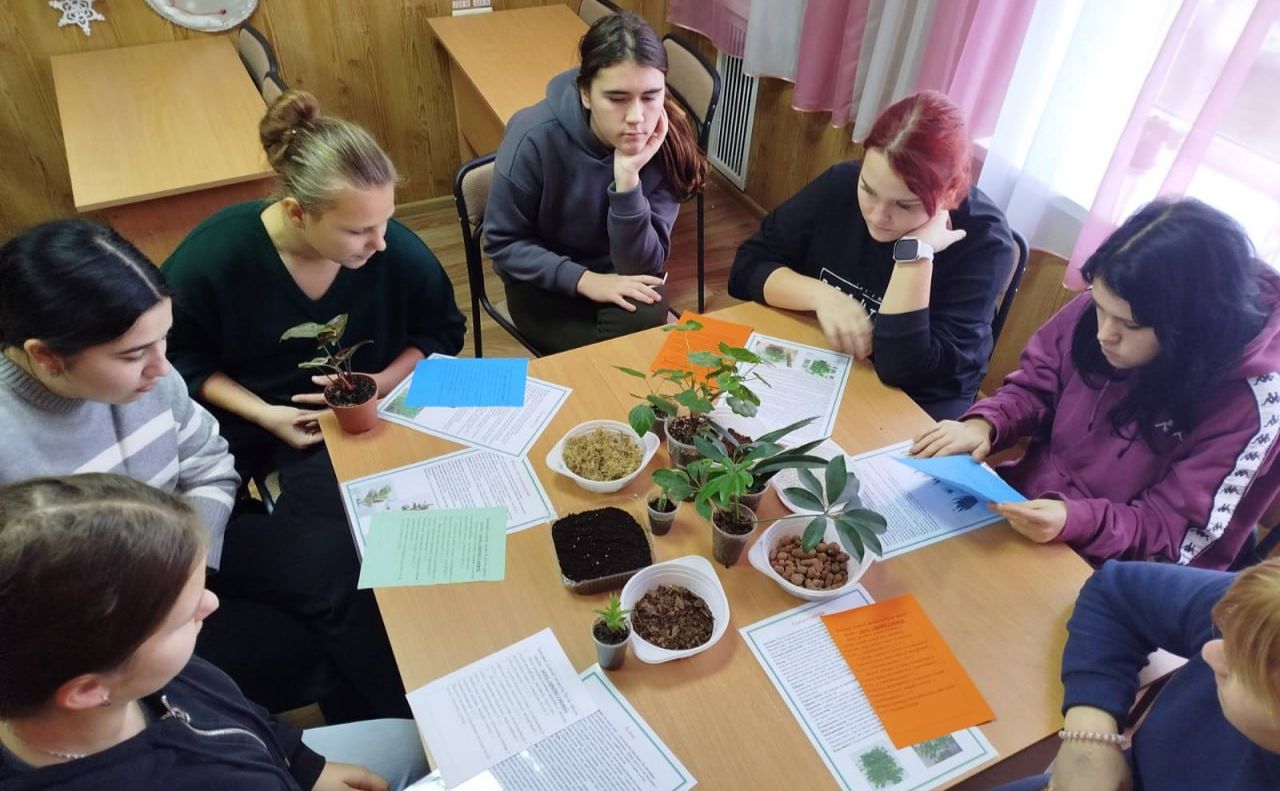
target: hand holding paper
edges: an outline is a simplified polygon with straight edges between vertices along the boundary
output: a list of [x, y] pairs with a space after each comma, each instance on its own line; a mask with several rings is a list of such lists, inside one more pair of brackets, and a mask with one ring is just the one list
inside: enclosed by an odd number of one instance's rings
[[1067, 515], [1067, 508], [1063, 501], [1049, 499], [1037, 499], [1020, 503], [1010, 502], [990, 505], [991, 510], [1008, 520], [1011, 527], [1030, 540], [1037, 543], [1045, 543], [1053, 541], [1060, 535], [1065, 526]]
[[1013, 503], [1025, 502], [1026, 498], [1007, 484], [992, 471], [969, 456], [941, 456], [932, 458], [896, 457], [896, 461], [933, 477], [946, 485], [960, 489], [977, 497], [980, 502]]

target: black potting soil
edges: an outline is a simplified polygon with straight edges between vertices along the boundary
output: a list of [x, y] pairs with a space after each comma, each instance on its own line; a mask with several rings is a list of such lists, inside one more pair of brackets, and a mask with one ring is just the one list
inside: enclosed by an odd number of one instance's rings
[[551, 533], [560, 568], [565, 577], [576, 582], [639, 569], [652, 563], [652, 556], [642, 528], [630, 514], [616, 507], [607, 507], [568, 515], [553, 523]]

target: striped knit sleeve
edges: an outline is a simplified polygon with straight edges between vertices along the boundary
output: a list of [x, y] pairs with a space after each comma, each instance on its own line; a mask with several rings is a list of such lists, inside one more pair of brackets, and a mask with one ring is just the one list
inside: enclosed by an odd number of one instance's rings
[[225, 532], [240, 481], [225, 439], [220, 435], [217, 421], [207, 410], [189, 397], [186, 386], [176, 371], [171, 376], [179, 381], [172, 394], [172, 409], [178, 432], [178, 476], [176, 492], [188, 500], [210, 533], [207, 566], [218, 569]]

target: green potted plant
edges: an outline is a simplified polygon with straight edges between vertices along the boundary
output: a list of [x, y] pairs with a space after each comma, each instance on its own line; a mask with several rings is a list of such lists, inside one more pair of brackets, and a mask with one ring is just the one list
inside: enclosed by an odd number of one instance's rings
[[695, 493], [695, 487], [687, 472], [679, 469], [659, 469], [653, 473], [652, 478], [659, 490], [647, 500], [650, 530], [655, 535], [665, 535], [670, 529], [675, 518], [679, 502], [691, 499]]
[[809, 551], [822, 541], [828, 527], [833, 525], [841, 543], [856, 562], [860, 562], [865, 552], [882, 555], [883, 551], [879, 537], [887, 528], [887, 522], [881, 514], [862, 507], [858, 496], [859, 484], [855, 475], [848, 471], [844, 455], [838, 453], [825, 466], [824, 477], [821, 482], [808, 468], [800, 467], [798, 471], [802, 487], [788, 487], [784, 492], [790, 500], [803, 508], [815, 511], [801, 538], [802, 549]]
[[[628, 413], [628, 422], [641, 437], [661, 420], [664, 424], [668, 450], [673, 466], [683, 468], [698, 457], [692, 438], [711, 434], [711, 422], [707, 415], [713, 410], [715, 400], [723, 394], [733, 413], [748, 417], [755, 415], [761, 401], [748, 385], [754, 381], [765, 382], [754, 370], [763, 362], [758, 355], [748, 350], [720, 343], [718, 352], [698, 351], [689, 353], [688, 360], [694, 366], [708, 370], [661, 369], [649, 374], [623, 366], [615, 366], [620, 372], [646, 381], [649, 393], [632, 395], [643, 400]], [[664, 331], [688, 332], [702, 329], [701, 323], [691, 320], [679, 324], [665, 326]]]
[[622, 607], [618, 593], [612, 593], [604, 608], [593, 610], [598, 617], [593, 624], [592, 634], [596, 647], [598, 663], [602, 669], [613, 670], [621, 666], [625, 658], [626, 646], [631, 634], [631, 630], [628, 622], [630, 611]]
[[319, 371], [330, 379], [323, 392], [325, 401], [335, 414], [343, 431], [356, 435], [372, 429], [377, 424], [377, 384], [371, 375], [352, 372], [351, 358], [359, 348], [373, 341], [366, 340], [343, 348], [339, 343], [347, 326], [348, 314], [342, 313], [323, 323], [307, 322], [288, 329], [280, 337], [281, 342], [293, 339], [307, 339], [315, 341], [321, 356], [298, 364], [299, 368]]
[[777, 472], [789, 468], [825, 466], [826, 460], [808, 453], [822, 443], [821, 438], [790, 449], [779, 442], [792, 432], [804, 427], [816, 420], [815, 416], [794, 423], [763, 435], [753, 440], [713, 425], [715, 430], [730, 456], [736, 459], [753, 459], [754, 463], [749, 468], [753, 481], [742, 498], [742, 504], [756, 511], [770, 481]]

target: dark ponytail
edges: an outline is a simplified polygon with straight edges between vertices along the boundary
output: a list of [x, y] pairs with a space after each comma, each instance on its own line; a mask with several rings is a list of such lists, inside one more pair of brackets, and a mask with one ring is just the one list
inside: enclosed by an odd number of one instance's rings
[[[580, 65], [577, 84], [581, 90], [588, 90], [598, 72], [622, 62], [633, 62], [641, 66], [656, 68], [665, 75], [668, 71], [666, 52], [658, 35], [644, 19], [632, 12], [622, 12], [602, 17], [592, 24], [579, 43]], [[668, 91], [664, 104], [669, 123], [667, 136], [659, 153], [666, 180], [679, 200], [686, 201], [703, 190], [707, 175], [707, 162], [698, 145], [692, 122]]]

